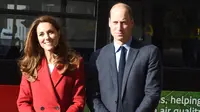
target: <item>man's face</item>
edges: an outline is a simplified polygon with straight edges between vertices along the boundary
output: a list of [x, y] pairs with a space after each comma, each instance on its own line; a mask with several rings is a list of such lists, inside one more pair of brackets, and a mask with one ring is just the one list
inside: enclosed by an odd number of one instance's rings
[[109, 25], [111, 33], [114, 38], [114, 41], [119, 42], [123, 43], [122, 44], [126, 43], [130, 39], [134, 22], [133, 21], [129, 15], [127, 9], [125, 7], [121, 6], [117, 6], [117, 7], [112, 8], [110, 12]]

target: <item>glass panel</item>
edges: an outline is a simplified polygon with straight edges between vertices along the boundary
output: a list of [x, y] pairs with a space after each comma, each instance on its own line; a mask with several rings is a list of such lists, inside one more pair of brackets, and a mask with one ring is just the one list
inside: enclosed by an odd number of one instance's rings
[[72, 47], [87, 48], [92, 48], [94, 47], [95, 31], [95, 20], [88, 20], [72, 19], [66, 19], [67, 28], [66, 26], [67, 31], [67, 35], [69, 39], [69, 41]]
[[0, 34], [0, 53], [0, 58], [2, 59], [6, 58], [13, 59], [18, 58], [22, 49], [24, 45], [24, 41], [26, 36], [27, 29], [28, 30], [26, 26], [23, 24], [27, 18], [25, 17], [27, 16], [23, 16], [5, 15], [0, 15], [0, 27], [1, 25]]
[[[24, 45], [24, 41], [25, 41], [28, 30], [30, 25], [36, 17], [32, 16], [10, 15], [0, 15], [0, 28], [1, 26], [0, 33], [0, 59], [15, 59], [19, 57], [20, 53], [23, 49]], [[69, 40], [69, 43], [72, 47], [77, 48], [92, 48], [94, 47], [95, 29], [95, 20], [88, 20], [70, 19], [66, 19], [67, 28], [66, 26], [67, 34], [67, 36]], [[55, 18], [58, 20], [59, 20], [59, 18]]]
[[0, 8], [10, 9], [17, 10], [30, 10], [45, 11], [56, 12], [60, 12], [61, 6], [60, 7], [61, 2], [60, 1], [62, 0], [0, 0]]
[[[30, 10], [43, 11], [56, 12], [60, 12], [61, 10], [61, 0], [0, 0], [0, 8], [8, 9], [19, 10]], [[67, 1], [67, 3], [66, 12], [70, 13], [85, 14], [94, 14], [95, 2], [91, 2], [77, 1]]]
[[95, 2], [91, 2], [77, 1], [67, 1], [67, 5], [66, 12], [71, 13], [86, 14], [92, 14], [93, 16], [95, 7]]
[[[194, 5], [187, 3], [181, 2], [183, 3], [175, 4], [165, 4], [167, 5], [160, 7], [158, 5], [157, 9], [153, 12], [156, 12], [154, 16], [156, 20], [154, 25], [159, 27], [155, 29], [160, 31], [154, 34], [158, 36], [155, 39], [158, 43], [162, 52], [163, 58], [163, 62], [164, 66], [171, 67], [176, 67], [199, 68], [200, 66], [200, 18], [199, 13], [200, 15], [200, 9], [198, 5]], [[155, 11], [160, 10], [159, 12]]]

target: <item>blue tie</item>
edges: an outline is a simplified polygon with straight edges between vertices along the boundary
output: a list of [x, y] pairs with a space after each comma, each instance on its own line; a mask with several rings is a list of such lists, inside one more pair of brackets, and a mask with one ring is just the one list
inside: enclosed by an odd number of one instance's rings
[[121, 96], [122, 86], [123, 77], [124, 71], [126, 60], [126, 48], [123, 46], [121, 46], [120, 49], [121, 49], [121, 53], [120, 58], [119, 65], [118, 80], [118, 94], [119, 92], [118, 97], [118, 112], [123, 112], [123, 108]]

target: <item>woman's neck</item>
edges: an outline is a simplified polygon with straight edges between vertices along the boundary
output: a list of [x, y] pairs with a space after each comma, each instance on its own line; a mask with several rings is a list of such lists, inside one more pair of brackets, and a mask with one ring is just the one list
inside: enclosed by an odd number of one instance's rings
[[53, 53], [48, 51], [46, 52], [45, 53], [45, 54], [47, 61], [49, 64], [53, 64], [54, 58], [53, 57]]

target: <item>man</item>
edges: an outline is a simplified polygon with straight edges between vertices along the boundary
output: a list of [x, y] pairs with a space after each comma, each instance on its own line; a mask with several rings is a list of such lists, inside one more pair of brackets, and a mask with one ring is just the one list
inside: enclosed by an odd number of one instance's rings
[[152, 112], [157, 107], [160, 97], [162, 83], [161, 80], [161, 65], [159, 52], [158, 48], [153, 45], [148, 45], [144, 46], [132, 38], [132, 29], [134, 25], [131, 8], [127, 5], [123, 3], [117, 3], [110, 9], [109, 25], [111, 33], [114, 38], [114, 42], [105, 46], [101, 49], [95, 52], [91, 57], [88, 68], [88, 73], [86, 89], [87, 93], [87, 102], [88, 106], [92, 112]]

